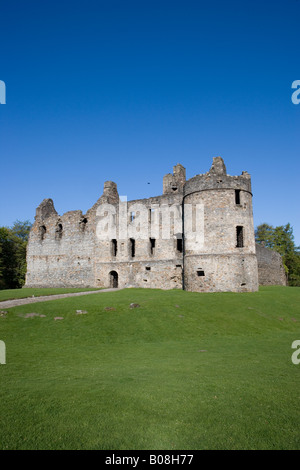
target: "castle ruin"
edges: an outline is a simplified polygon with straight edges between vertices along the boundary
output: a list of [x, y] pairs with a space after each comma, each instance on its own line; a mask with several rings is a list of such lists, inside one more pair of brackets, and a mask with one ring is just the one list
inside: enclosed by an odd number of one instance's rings
[[80, 210], [67, 212], [61, 216], [56, 212], [52, 199], [46, 199], [38, 206], [27, 249], [27, 271], [25, 287], [142, 287], [168, 289], [182, 289], [198, 292], [253, 292], [258, 290], [260, 265], [262, 269], [260, 279], [268, 278], [267, 272], [270, 265], [268, 260], [272, 258], [274, 283], [285, 284], [285, 278], [280, 255], [269, 256], [261, 246], [257, 253], [254, 235], [251, 182], [250, 175], [244, 171], [238, 176], [228, 176], [222, 157], [215, 157], [209, 171], [187, 180], [185, 168], [179, 163], [173, 169], [173, 173], [163, 176], [163, 195], [132, 201], [120, 200], [116, 183], [109, 181], [105, 182], [103, 194], [85, 215]]

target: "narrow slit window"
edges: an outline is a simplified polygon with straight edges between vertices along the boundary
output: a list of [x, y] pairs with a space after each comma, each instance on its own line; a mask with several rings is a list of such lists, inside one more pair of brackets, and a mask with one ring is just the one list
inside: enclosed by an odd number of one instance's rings
[[150, 238], [150, 254], [153, 255], [155, 251], [156, 240], [154, 238]]
[[240, 205], [241, 204], [240, 199], [240, 195], [241, 191], [239, 190], [235, 190], [235, 203], [236, 205]]
[[130, 254], [133, 259], [135, 256], [135, 239], [131, 238], [130, 241]]
[[133, 222], [135, 219], [135, 212], [130, 212], [130, 222]]
[[182, 238], [177, 238], [176, 243], [176, 248], [179, 253], [182, 253], [183, 251], [183, 242]]
[[244, 233], [243, 226], [237, 226], [236, 229], [236, 247], [240, 248], [244, 247]]
[[44, 225], [40, 227], [40, 240], [44, 240], [45, 236], [45, 235], [47, 231], [46, 227]]
[[112, 251], [112, 256], [115, 257], [116, 257], [117, 253], [117, 241], [116, 239], [112, 239], [111, 243]]
[[151, 223], [153, 219], [153, 214], [154, 210], [150, 208], [149, 211], [149, 223]]

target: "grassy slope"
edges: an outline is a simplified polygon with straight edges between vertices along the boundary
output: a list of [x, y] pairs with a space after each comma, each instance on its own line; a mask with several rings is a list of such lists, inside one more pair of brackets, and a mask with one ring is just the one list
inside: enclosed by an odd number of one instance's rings
[[[174, 291], [134, 289], [47, 302], [10, 309], [6, 318], [0, 318], [0, 338], [6, 342], [8, 364], [0, 366], [0, 449], [300, 449], [299, 431], [300, 417], [299, 401], [300, 367], [291, 362], [291, 343], [300, 337], [300, 288], [266, 287], [254, 294], [202, 294]], [[23, 318], [27, 312], [41, 313], [47, 317]], [[88, 315], [76, 315], [75, 309], [87, 309]], [[129, 309], [130, 302], [138, 302], [141, 308]], [[104, 307], [115, 307], [107, 312]], [[53, 320], [58, 315], [64, 320]]]
[[2, 301], [16, 299], [20, 299], [34, 296], [36, 297], [41, 296], [45, 296], [57, 294], [73, 293], [78, 292], [90, 291], [99, 290], [96, 288], [22, 288], [20, 289], [14, 289], [0, 290], [0, 302]]

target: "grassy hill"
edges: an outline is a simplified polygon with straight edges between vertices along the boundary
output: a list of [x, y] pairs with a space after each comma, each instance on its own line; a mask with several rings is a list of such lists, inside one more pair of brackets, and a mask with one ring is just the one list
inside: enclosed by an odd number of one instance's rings
[[[28, 305], [12, 308], [0, 318], [0, 339], [6, 342], [6, 365], [0, 365], [0, 449], [213, 449], [300, 449], [299, 427], [300, 423], [299, 391], [300, 387], [300, 366], [291, 362], [291, 343], [300, 337], [300, 288], [278, 287], [263, 287], [256, 293], [227, 293], [203, 294], [172, 290], [130, 289]], [[140, 307], [130, 308], [130, 303], [137, 303]], [[88, 312], [79, 314], [75, 310], [84, 310]]]

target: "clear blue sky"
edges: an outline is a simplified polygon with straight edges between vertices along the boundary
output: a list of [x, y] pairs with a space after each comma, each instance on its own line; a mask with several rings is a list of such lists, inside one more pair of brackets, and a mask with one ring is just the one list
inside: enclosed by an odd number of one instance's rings
[[172, 167], [179, 162], [186, 166], [188, 178], [209, 170], [213, 156], [223, 156], [229, 174], [236, 175], [246, 170], [252, 175], [252, 181], [255, 225], [266, 222], [273, 225], [292, 224], [296, 243], [300, 244], [299, 197], [300, 151], [300, 106], [292, 103], [292, 82], [300, 79], [300, 0], [250, 1], [134, 0], [36, 0], [20, 1], [0, 2], [1, 30], [0, 79], [7, 84], [7, 104], [0, 106], [1, 205], [0, 210], [0, 225], [10, 225], [17, 219], [34, 221], [35, 209], [44, 198], [51, 197], [59, 214], [76, 209], [86, 212], [102, 194], [104, 181], [112, 180], [117, 183], [120, 195], [127, 195], [129, 200], [162, 194], [162, 176], [172, 171]]

